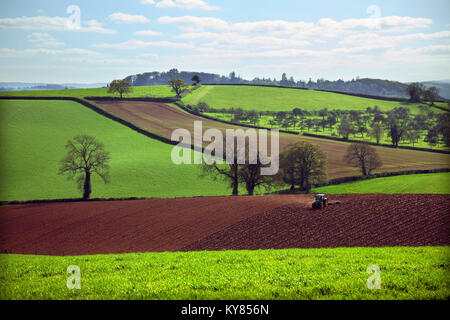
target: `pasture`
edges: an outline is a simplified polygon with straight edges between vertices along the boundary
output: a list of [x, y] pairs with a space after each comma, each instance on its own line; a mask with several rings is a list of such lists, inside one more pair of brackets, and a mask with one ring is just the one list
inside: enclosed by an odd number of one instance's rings
[[[293, 249], [281, 250], [180, 252], [172, 253], [138, 253], [115, 255], [69, 256], [62, 257], [0, 254], [0, 299], [192, 299], [336, 299], [437, 299], [448, 300], [450, 296], [448, 255], [450, 247], [386, 247], [380, 248]], [[66, 285], [69, 276], [66, 272], [69, 265], [79, 265], [81, 273], [81, 289], [69, 290]], [[380, 289], [368, 290], [367, 282], [372, 273], [367, 272], [368, 267], [373, 265], [380, 267]]]
[[[193, 137], [194, 121], [202, 121], [203, 129], [216, 128], [223, 131], [228, 128], [231, 129], [248, 129], [239, 126], [227, 124], [203, 118], [183, 111], [176, 107], [161, 103], [144, 102], [140, 101], [98, 101], [97, 105], [108, 112], [131, 122], [139, 127], [151, 132], [164, 136], [170, 139], [172, 131], [176, 129], [181, 128], [188, 129]], [[387, 147], [375, 147], [379, 153], [384, 165], [379, 172], [383, 172], [408, 170], [447, 168], [450, 159], [450, 155], [411, 150], [386, 148]], [[343, 158], [349, 143], [324, 139], [281, 133], [279, 139], [280, 151], [289, 145], [299, 141], [305, 141], [319, 145], [327, 155], [328, 159], [328, 178], [334, 178], [358, 175], [360, 170], [349, 166], [344, 162]]]
[[[291, 111], [295, 108], [299, 108], [310, 111], [317, 111], [324, 108], [328, 108], [328, 110], [359, 110], [364, 111], [369, 107], [378, 106], [381, 111], [388, 111], [400, 106], [410, 108], [411, 113], [419, 113], [424, 110], [430, 110], [429, 106], [421, 104], [379, 100], [334, 93], [309, 90], [303, 90], [283, 88], [248, 86], [214, 86], [204, 85], [182, 99], [185, 104], [196, 105], [200, 102], [206, 102], [211, 107], [216, 109], [225, 108], [241, 108], [245, 110], [270, 111]], [[430, 108], [435, 112], [441, 112], [441, 110], [434, 108]]]
[[312, 192], [316, 193], [339, 194], [343, 194], [350, 193], [354, 194], [371, 193], [394, 194], [399, 193], [403, 194], [407, 193], [420, 194], [450, 194], [450, 173], [437, 173], [433, 174], [425, 174], [405, 175], [389, 177], [384, 177], [336, 185], [326, 186], [313, 189]]
[[201, 172], [199, 166], [178, 166], [172, 163], [171, 158], [172, 146], [146, 137], [75, 102], [58, 101], [0, 100], [0, 134], [1, 138], [0, 151], [1, 156], [0, 169], [2, 176], [0, 187], [0, 200], [22, 200], [74, 198], [81, 197], [81, 192], [77, 189], [75, 181], [68, 181], [65, 176], [58, 175], [59, 162], [65, 155], [65, 143], [76, 135], [85, 134], [94, 136], [105, 144], [105, 149], [111, 153], [111, 183], [105, 185], [98, 176], [93, 176], [93, 189], [92, 198], [127, 197], [177, 197], [219, 195], [226, 195], [230, 193], [226, 183], [206, 178], [198, 181]]
[[[88, 96], [105, 97], [120, 97], [116, 92], [116, 94], [108, 93], [108, 88], [90, 88], [86, 89], [74, 89], [52, 90], [15, 91], [5, 92], [0, 92], [0, 96], [27, 96], [50, 97], [72, 97], [83, 98]], [[163, 85], [159, 86], [138, 86], [132, 87], [133, 91], [129, 94], [124, 94], [124, 98], [147, 97], [155, 97], [159, 98], [168, 97], [174, 97], [175, 95], [169, 85]]]

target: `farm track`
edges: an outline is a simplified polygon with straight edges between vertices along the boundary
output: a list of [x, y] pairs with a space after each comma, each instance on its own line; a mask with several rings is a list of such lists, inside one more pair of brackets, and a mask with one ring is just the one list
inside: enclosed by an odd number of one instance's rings
[[[184, 128], [191, 132], [193, 138], [194, 126], [194, 121], [202, 121], [204, 131], [213, 128], [217, 128], [223, 132], [227, 129], [248, 129], [235, 125], [231, 125], [207, 119], [181, 111], [182, 110], [161, 103], [134, 101], [95, 101], [96, 105], [108, 112], [116, 116], [132, 123], [140, 128], [164, 137], [170, 139], [173, 131], [179, 128]], [[403, 149], [395, 149], [383, 147], [374, 147], [377, 149], [384, 166], [376, 172], [385, 172], [415, 170], [448, 168], [450, 165], [450, 155]], [[301, 141], [306, 141], [320, 146], [323, 151], [327, 154], [328, 162], [328, 175], [330, 179], [359, 175], [359, 171], [355, 168], [347, 166], [343, 159], [348, 143], [302, 136], [291, 135], [280, 132], [280, 148], [281, 150], [294, 143]]]
[[330, 195], [330, 201], [340, 200], [342, 204], [330, 206], [322, 210], [311, 211], [312, 195], [278, 195], [274, 196], [189, 198], [115, 201], [33, 204], [0, 207], [0, 251], [27, 254], [71, 255], [145, 252], [241, 249], [266, 249], [372, 246], [420, 246], [449, 245], [450, 222], [449, 224], [450, 195]]

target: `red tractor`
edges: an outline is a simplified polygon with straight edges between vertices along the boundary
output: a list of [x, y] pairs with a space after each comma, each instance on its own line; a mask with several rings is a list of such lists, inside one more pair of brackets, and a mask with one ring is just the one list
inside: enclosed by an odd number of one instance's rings
[[328, 206], [328, 199], [325, 194], [318, 194], [315, 196], [315, 200], [312, 204], [312, 209], [321, 209]]

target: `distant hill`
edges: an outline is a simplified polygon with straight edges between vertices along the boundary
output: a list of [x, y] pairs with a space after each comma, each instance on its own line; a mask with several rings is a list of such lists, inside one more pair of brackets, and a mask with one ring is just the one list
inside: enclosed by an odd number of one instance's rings
[[435, 81], [423, 82], [423, 84], [427, 87], [435, 86], [436, 87], [440, 90], [439, 91], [440, 96], [446, 99], [450, 99], [450, 80], [445, 80], [443, 81]]
[[0, 82], [0, 91], [16, 91], [21, 90], [19, 91], [36, 90], [53, 90], [72, 89], [95, 88], [99, 88], [104, 87], [108, 84], [104, 83], [82, 84], [73, 83], [59, 84], [37, 83], [13, 82]]
[[150, 72], [134, 75], [127, 76], [124, 80], [129, 82], [134, 86], [164, 85], [167, 85], [168, 81], [173, 78], [179, 78], [189, 84], [192, 83], [192, 77], [197, 74], [201, 79], [203, 84], [236, 84], [249, 83], [249, 81], [244, 80], [240, 77], [236, 77], [232, 72], [229, 77], [228, 77], [217, 74], [200, 72], [194, 72], [182, 71], [180, 72], [176, 69], [172, 69], [167, 72]]
[[[129, 82], [134, 86], [165, 85], [171, 78], [179, 78], [189, 84], [192, 83], [192, 76], [197, 75], [202, 79], [201, 84], [244, 84], [265, 85], [291, 87], [297, 87], [311, 89], [329, 90], [361, 94], [391, 97], [407, 98], [406, 90], [407, 84], [396, 81], [364, 78], [359, 80], [359, 78], [348, 81], [339, 80], [335, 81], [320, 79], [316, 81], [295, 81], [293, 77], [288, 78], [285, 73], [280, 80], [268, 78], [255, 78], [252, 80], [246, 80], [232, 72], [227, 76], [211, 73], [183, 71], [179, 72], [176, 68], [166, 72], [150, 72], [129, 76], [124, 79]], [[450, 98], [450, 83], [443, 82], [429, 82], [423, 83], [427, 86], [435, 86], [439, 88], [442, 97], [446, 98]]]

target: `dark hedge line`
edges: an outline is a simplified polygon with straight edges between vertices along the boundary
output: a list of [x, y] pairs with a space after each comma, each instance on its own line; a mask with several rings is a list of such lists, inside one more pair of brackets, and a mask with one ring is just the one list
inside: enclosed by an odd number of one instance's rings
[[410, 101], [406, 98], [390, 97], [374, 95], [359, 93], [354, 93], [341, 91], [322, 89], [315, 89], [315, 91], [329, 92], [331, 93], [342, 94], [346, 95], [359, 97], [373, 99], [387, 101], [404, 102], [408, 103]]
[[[401, 102], [409, 103], [411, 102], [408, 98], [390, 97], [382, 96], [359, 93], [356, 93], [340, 91], [323, 89], [313, 89], [316, 91], [330, 92], [331, 93], [341, 94], [353, 96], [366, 98], [378, 100], [390, 101]], [[439, 99], [434, 102], [438, 102], [445, 103], [449, 101], [445, 100]], [[436, 106], [432, 106], [441, 109], [443, 108]], [[448, 111], [449, 110], [444, 108], [443, 110], [444, 110]]]
[[[372, 99], [377, 100], [390, 101], [399, 102], [410, 103], [410, 100], [406, 98], [392, 97], [373, 95], [360, 93], [356, 93], [341, 91], [322, 89], [311, 89], [300, 87], [294, 87], [274, 85], [252, 84], [224, 84], [206, 83], [203, 85], [226, 86], [245, 86], [264, 87], [281, 88], [290, 89], [305, 90], [318, 91], [327, 92], [346, 95], [352, 96]], [[450, 111], [449, 109], [444, 108], [437, 106], [431, 106], [445, 111]], [[445, 103], [449, 100], [437, 100], [434, 102], [438, 102]]]
[[[450, 151], [445, 150], [441, 150], [426, 148], [417, 147], [405, 146], [400, 146], [396, 147], [392, 145], [388, 144], [377, 144], [374, 142], [364, 142], [366, 143], [370, 145], [377, 146], [386, 147], [396, 149], [405, 149], [418, 151], [433, 152], [435, 153], [450, 154]], [[314, 134], [308, 133], [303, 133], [304, 136], [312, 137], [316, 138], [325, 139], [343, 142], [356, 143], [360, 143], [364, 141], [359, 140], [349, 139], [346, 140], [342, 138], [323, 135]]]
[[338, 178], [329, 180], [327, 183], [315, 186], [318, 187], [332, 185], [336, 185], [344, 183], [373, 179], [376, 178], [388, 177], [404, 175], [421, 174], [439, 173], [450, 172], [449, 168], [444, 169], [440, 169], [420, 170], [412, 170], [398, 171], [388, 172], [376, 173], [369, 176], [355, 176]]
[[260, 87], [264, 87], [281, 88], [290, 89], [305, 90], [309, 90], [308, 88], [300, 87], [293, 87], [276, 85], [272, 85], [256, 84], [225, 84], [207, 83], [203, 83], [203, 85], [225, 86], [243, 86]]
[[432, 107], [442, 110], [448, 112], [450, 112], [450, 109], [434, 105]]
[[19, 200], [9, 201], [0, 201], [0, 206], [16, 205], [21, 204], [37, 204], [50, 203], [61, 202], [65, 203], [76, 202], [82, 202], [105, 201], [114, 201], [137, 200], [145, 200], [152, 199], [154, 198], [132, 197], [126, 197], [124, 198], [96, 198], [88, 199], [76, 198], [54, 199], [29, 200], [25, 200], [17, 201]]
[[[213, 117], [201, 113], [197, 113], [193, 112], [190, 108], [185, 107], [183, 103], [179, 101], [178, 101], [174, 103], [183, 110], [193, 115], [194, 115], [210, 120], [226, 124], [243, 127], [258, 129], [262, 129], [271, 130], [271, 128], [270, 128], [259, 126], [252, 125], [248, 124], [236, 123]], [[279, 129], [280, 134], [281, 133], [286, 133], [290, 134], [299, 135], [299, 132], [290, 131], [281, 129]]]
[[[173, 141], [165, 137], [149, 132], [138, 127], [130, 122], [111, 114], [100, 108], [94, 104], [86, 100], [78, 98], [72, 97], [0, 97], [0, 99], [7, 100], [58, 100], [71, 101], [79, 103], [97, 113], [109, 119], [117, 122], [128, 127], [133, 130], [148, 137], [159, 141], [168, 144], [174, 145], [178, 145], [180, 143], [177, 141]], [[194, 145], [182, 145], [183, 147], [188, 148], [194, 149]]]
[[[449, 168], [444, 169], [440, 169], [420, 170], [409, 170], [403, 171], [385, 172], [373, 174], [369, 176], [354, 176], [332, 179], [325, 183], [312, 186], [312, 188], [316, 188], [325, 186], [338, 185], [340, 184], [354, 182], [379, 178], [397, 176], [405, 175], [420, 174], [441, 173], [450, 172]], [[276, 194], [289, 194], [306, 193], [305, 191], [296, 189], [297, 190], [291, 191], [290, 189], [286, 189], [273, 193]]]
[[179, 100], [175, 97], [159, 98], [148, 97], [134, 98], [122, 98], [122, 99], [118, 97], [84, 97], [84, 99], [91, 101], [135, 101], [152, 102], [169, 103], [173, 103]]

